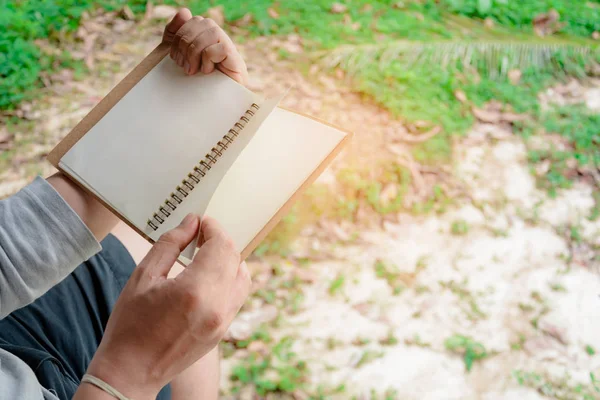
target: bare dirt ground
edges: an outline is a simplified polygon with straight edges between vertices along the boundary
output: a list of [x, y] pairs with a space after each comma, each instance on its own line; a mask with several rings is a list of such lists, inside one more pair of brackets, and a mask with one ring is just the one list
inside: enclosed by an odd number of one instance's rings
[[[368, 228], [324, 221], [306, 226], [292, 244], [293, 253], [287, 257], [253, 257], [250, 261], [256, 292], [230, 329], [228, 341], [246, 340], [264, 323], [273, 341], [286, 337], [293, 338], [293, 351], [307, 364], [307, 388], [345, 386], [342, 393], [329, 392], [326, 398], [378, 398], [373, 393], [393, 399], [598, 399], [589, 374], [600, 377], [600, 294], [599, 266], [590, 244], [600, 244], [600, 223], [585, 219], [594, 203], [591, 188], [581, 182], [552, 200], [537, 189], [527, 163], [525, 146], [508, 128], [499, 125], [478, 124], [455, 147], [452, 173], [467, 195], [446, 214], [418, 217], [403, 213], [379, 220]], [[54, 77], [42, 98], [21, 108], [17, 113], [29, 121], [13, 139], [18, 149], [9, 169], [0, 174], [0, 198], [16, 191], [34, 175], [51, 173], [51, 168], [42, 158], [159, 40], [160, 28], [151, 23], [141, 27], [125, 22], [125, 26], [87, 26], [99, 34], [87, 51], [93, 54], [94, 67], [90, 76], [79, 82], [68, 75]], [[356, 132], [353, 146], [331, 168], [359, 163], [366, 165], [394, 155], [387, 150], [390, 136], [406, 128], [385, 111], [344, 88], [343, 77], [296, 70], [293, 62], [280, 60], [272, 49], [284, 45], [276, 40], [256, 39], [240, 46], [250, 68], [250, 89], [266, 94], [278, 93], [292, 85], [283, 105], [321, 118]], [[253, 388], [247, 387], [237, 394], [231, 394], [230, 369], [247, 361], [250, 352], [268, 352], [268, 344], [258, 339], [248, 348], [234, 349], [223, 362], [222, 387], [225, 398], [256, 399]], [[485, 352], [467, 373], [463, 352], [474, 343], [485, 346]], [[600, 100], [598, 89], [578, 86], [578, 98], [596, 108]], [[574, 242], [566, 230], [573, 225], [581, 226], [581, 240]], [[447, 344], [448, 338], [460, 341], [461, 335], [471, 339], [454, 347]], [[463, 221], [469, 228], [457, 231], [456, 221]], [[308, 398], [304, 392], [297, 389], [293, 398]], [[321, 181], [336, 180], [330, 170]], [[293, 291], [282, 283], [295, 281]]]

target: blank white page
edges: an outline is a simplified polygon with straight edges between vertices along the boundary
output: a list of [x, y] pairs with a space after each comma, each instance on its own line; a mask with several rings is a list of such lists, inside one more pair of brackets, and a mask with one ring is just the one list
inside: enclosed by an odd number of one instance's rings
[[[262, 99], [234, 81], [217, 71], [208, 75], [200, 74], [189, 77], [169, 58], [165, 58], [138, 83], [78, 142], [74, 145], [60, 161], [60, 166], [67, 171], [141, 230], [146, 231], [147, 221], [181, 182], [240, 118], [252, 103], [261, 103]], [[173, 225], [170, 220], [156, 234], [150, 235], [154, 240], [167, 226]], [[194, 206], [187, 198], [184, 205]]]
[[233, 238], [239, 251], [243, 250], [312, 173], [345, 137], [346, 133], [307, 117], [280, 108], [276, 108], [268, 117], [242, 152], [221, 181], [208, 206], [206, 214], [217, 219]]

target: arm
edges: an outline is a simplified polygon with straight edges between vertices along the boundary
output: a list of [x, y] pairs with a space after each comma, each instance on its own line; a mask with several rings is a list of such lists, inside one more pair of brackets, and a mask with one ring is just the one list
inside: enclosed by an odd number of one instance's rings
[[[190, 387], [195, 373], [200, 359], [210, 360], [211, 355], [247, 296], [251, 285], [249, 273], [245, 264], [241, 262], [234, 244], [217, 222], [207, 217], [203, 219], [201, 226], [197, 217], [189, 214], [178, 227], [162, 235], [136, 269], [125, 286], [109, 319], [102, 341], [88, 368], [87, 373], [104, 381], [126, 396], [138, 400], [155, 398], [160, 388], [170, 382], [176, 382], [174, 389], [181, 395], [189, 396], [194, 393], [201, 393], [196, 385], [198, 380]], [[176, 278], [168, 279], [168, 273], [182, 250], [197, 237], [200, 227], [202, 243], [192, 262]], [[98, 398], [90, 384], [86, 383], [80, 386], [74, 398], [90, 400]]]
[[91, 195], [75, 184], [61, 173], [58, 173], [46, 179], [61, 196], [65, 201], [78, 215], [99, 242], [117, 225], [118, 218], [107, 209]]
[[175, 400], [217, 400], [219, 393], [220, 365], [220, 354], [217, 346], [214, 349], [181, 373], [171, 381], [172, 398]]
[[[40, 177], [16, 194], [0, 202], [0, 319], [17, 309], [32, 302], [65, 277], [78, 265], [100, 250], [100, 246], [95, 237], [78, 215], [52, 186]], [[80, 196], [73, 193], [66, 193], [85, 218], [86, 203]], [[68, 188], [65, 181], [64, 191]]]

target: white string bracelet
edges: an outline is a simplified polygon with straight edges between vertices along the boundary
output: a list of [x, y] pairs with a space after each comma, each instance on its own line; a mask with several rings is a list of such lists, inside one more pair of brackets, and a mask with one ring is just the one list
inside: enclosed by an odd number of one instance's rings
[[132, 400], [125, 396], [117, 390], [107, 383], [100, 379], [86, 373], [81, 380], [82, 383], [86, 382], [91, 384], [99, 388], [119, 400]]

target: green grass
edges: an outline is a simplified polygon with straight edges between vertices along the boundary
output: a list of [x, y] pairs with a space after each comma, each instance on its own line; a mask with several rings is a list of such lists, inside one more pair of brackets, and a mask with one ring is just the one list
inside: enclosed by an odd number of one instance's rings
[[451, 233], [454, 235], [460, 236], [465, 235], [467, 234], [469, 230], [469, 226], [467, 222], [463, 220], [457, 220], [451, 223]]
[[[592, 32], [600, 30], [600, 5], [598, 1], [541, 0], [524, 4], [513, 0], [421, 0], [337, 1], [347, 6], [344, 13], [332, 13], [332, 0], [249, 1], [217, 0], [209, 2], [202, 0], [183, 1], [165, 0], [166, 4], [187, 6], [196, 14], [205, 13], [209, 7], [223, 5], [225, 20], [232, 23], [249, 14], [252, 18], [240, 40], [263, 35], [300, 34], [305, 51], [297, 65], [313, 61], [312, 55], [336, 49], [341, 45], [369, 45], [402, 40], [421, 43], [449, 40], [477, 40], [488, 37], [526, 41], [535, 39], [531, 22], [535, 16], [552, 8], [558, 10], [565, 25], [555, 39], [588, 46]], [[352, 72], [350, 83], [355, 90], [372, 99], [405, 122], [426, 121], [432, 126], [439, 125], [443, 131], [429, 140], [412, 147], [413, 156], [420, 163], [434, 165], [450, 161], [452, 156], [452, 138], [466, 133], [474, 123], [471, 107], [481, 107], [490, 100], [497, 100], [516, 112], [529, 114], [532, 120], [518, 125], [517, 130], [525, 136], [540, 128], [557, 131], [573, 144], [573, 151], [529, 152], [532, 165], [547, 159], [553, 162], [549, 171], [539, 182], [552, 194], [571, 185], [573, 178], [566, 164], [573, 157], [582, 165], [592, 165], [598, 161], [597, 116], [585, 114], [575, 107], [542, 115], [536, 94], [568, 74], [582, 75], [585, 61], [558, 54], [548, 68], [523, 68], [519, 84], [512, 84], [505, 75], [492, 76], [489, 63], [475, 61], [468, 69], [458, 62], [445, 65], [441, 63], [407, 64], [399, 59], [385, 60], [366, 54], [364, 67]], [[34, 41], [45, 38], [60, 49], [62, 40], [72, 40], [83, 13], [99, 7], [108, 10], [120, 10], [126, 3], [139, 17], [145, 9], [146, 0], [16, 1], [0, 0], [0, 25], [7, 28], [0, 32], [0, 109], [13, 108], [22, 100], [32, 98], [41, 84], [40, 75], [64, 68], [83, 70], [82, 62], [73, 60], [67, 52], [51, 56], [42, 52]], [[297, 233], [307, 214], [353, 220], [361, 206], [383, 215], [403, 210], [415, 213], [443, 212], [451, 201], [441, 186], [436, 186], [430, 195], [406, 208], [404, 198], [412, 192], [412, 179], [408, 169], [390, 162], [382, 167], [372, 165], [340, 171], [338, 180], [345, 188], [343, 192], [323, 197], [324, 188], [314, 188], [305, 205], [296, 208], [280, 225], [275, 233], [257, 250], [257, 254], [274, 253], [287, 255], [286, 242]], [[396, 185], [396, 197], [382, 200], [381, 193], [388, 183]], [[485, 28], [482, 19], [489, 17], [497, 22], [493, 30]], [[279, 49], [280, 58], [291, 59], [298, 56]], [[455, 95], [457, 89], [465, 93], [467, 101], [462, 103]], [[556, 71], [566, 69], [562, 77]]]
[[556, 196], [558, 190], [571, 187], [578, 168], [597, 169], [600, 164], [600, 115], [589, 110], [581, 104], [555, 107], [548, 111], [540, 114], [535, 126], [522, 129], [522, 134], [529, 135], [532, 129], [548, 134], [555, 134], [563, 138], [562, 146], [550, 143], [549, 148], [535, 149], [530, 149], [528, 153], [528, 160], [535, 165], [544, 162], [549, 162], [549, 167], [546, 172], [538, 176], [538, 186], [547, 190], [552, 197]]
[[345, 282], [345, 276], [341, 274], [338, 274], [334, 280], [330, 283], [328, 290], [329, 294], [333, 296], [342, 290], [344, 286]]
[[407, 285], [411, 284], [417, 274], [402, 273], [395, 265], [387, 263], [381, 260], [376, 260], [374, 267], [375, 273], [377, 277], [385, 280], [392, 290], [393, 295], [398, 295], [405, 289]]
[[586, 353], [591, 356], [595, 355], [596, 353], [595, 349], [590, 345], [586, 345], [585, 348]]
[[444, 344], [446, 349], [454, 353], [462, 355], [466, 370], [469, 371], [472, 369], [474, 362], [485, 358], [489, 356], [489, 354], [486, 350], [483, 344], [475, 341], [471, 337], [456, 334], [445, 340]]
[[271, 346], [268, 353], [265, 356], [256, 352], [251, 352], [237, 365], [232, 370], [230, 378], [234, 383], [232, 393], [238, 393], [245, 385], [253, 385], [258, 395], [264, 396], [268, 393], [292, 393], [298, 389], [302, 389], [307, 379], [308, 370], [306, 364], [292, 349], [293, 339], [288, 336], [274, 343], [269, 343]]
[[451, 12], [473, 18], [490, 18], [505, 26], [512, 26], [528, 30], [533, 30], [532, 22], [535, 17], [552, 9], [557, 10], [560, 15], [560, 21], [566, 23], [559, 32], [567, 34], [589, 37], [595, 31], [600, 31], [600, 4], [597, 0], [591, 1], [540, 0], [523, 2], [511, 0], [443, 0], [442, 3], [447, 4]]
[[597, 399], [600, 393], [600, 383], [596, 378], [594, 374], [589, 372], [590, 383], [586, 385], [582, 384], [573, 385], [570, 380], [568, 375], [563, 378], [545, 376], [539, 373], [533, 371], [513, 370], [512, 375], [519, 385], [532, 388], [542, 395], [549, 398], [576, 400], [574, 399], [591, 400]]

